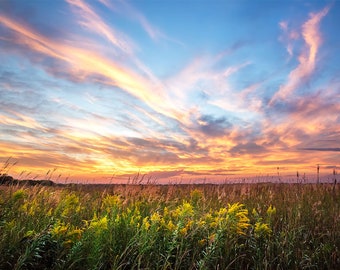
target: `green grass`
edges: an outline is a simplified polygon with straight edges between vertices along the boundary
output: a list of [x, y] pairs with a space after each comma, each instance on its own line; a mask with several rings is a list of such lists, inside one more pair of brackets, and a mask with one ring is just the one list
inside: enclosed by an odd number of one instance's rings
[[22, 187], [18, 186], [0, 187], [0, 269], [340, 269], [340, 186], [324, 185], [270, 184], [236, 184], [234, 185], [199, 185], [155, 186], [121, 185], [109, 187], [76, 186], [70, 187]]

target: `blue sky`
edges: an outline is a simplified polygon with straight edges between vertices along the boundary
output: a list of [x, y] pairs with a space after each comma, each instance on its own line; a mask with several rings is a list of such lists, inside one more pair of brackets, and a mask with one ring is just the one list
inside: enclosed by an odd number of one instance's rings
[[339, 168], [340, 134], [340, 39], [337, 28], [340, 23], [340, 3], [336, 1], [112, 1], [108, 0], [8, 1], [1, 0], [0, 5], [0, 79], [0, 160], [4, 163], [11, 156], [11, 162], [17, 162], [10, 172], [25, 178], [45, 178], [48, 171], [57, 170], [59, 178], [88, 179], [99, 181], [112, 178], [123, 179], [139, 172], [167, 180], [183, 178], [200, 179], [205, 177], [209, 179], [277, 174], [277, 166], [285, 174], [314, 173], [316, 164], [322, 164], [324, 172]]

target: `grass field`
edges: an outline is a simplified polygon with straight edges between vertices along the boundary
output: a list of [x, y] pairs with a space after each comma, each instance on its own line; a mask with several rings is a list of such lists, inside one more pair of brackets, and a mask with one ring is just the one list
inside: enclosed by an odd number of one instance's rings
[[0, 186], [0, 269], [340, 269], [340, 187], [328, 184], [235, 184], [233, 185], [123, 185], [101, 186], [78, 185], [61, 187], [26, 186]]

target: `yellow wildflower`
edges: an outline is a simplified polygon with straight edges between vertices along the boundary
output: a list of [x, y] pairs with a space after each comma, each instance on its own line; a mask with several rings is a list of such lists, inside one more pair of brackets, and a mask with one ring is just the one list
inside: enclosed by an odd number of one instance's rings
[[228, 203], [228, 214], [231, 215], [235, 214], [241, 210], [243, 210], [244, 204], [241, 204], [237, 202], [237, 203], [232, 204], [232, 205]]
[[103, 199], [102, 204], [102, 209], [109, 211], [114, 207], [116, 206], [120, 206], [122, 202], [120, 196], [116, 195], [108, 195]]
[[59, 208], [63, 210], [61, 214], [64, 217], [69, 217], [75, 213], [75, 212], [77, 213], [81, 211], [79, 198], [77, 195], [73, 194], [68, 194], [62, 201], [59, 207]]
[[52, 232], [51, 230], [52, 234], [52, 235], [57, 236], [61, 236], [65, 235], [69, 228], [68, 224], [65, 225], [63, 222], [58, 221], [53, 227]]
[[26, 191], [22, 189], [20, 189], [16, 191], [12, 194], [12, 197], [13, 201], [16, 201], [24, 199], [28, 197], [28, 195]]
[[267, 215], [270, 216], [274, 215], [276, 212], [276, 208], [271, 205], [270, 205], [267, 210]]
[[175, 212], [176, 214], [176, 216], [178, 216], [182, 218], [185, 217], [189, 217], [193, 215], [194, 214], [194, 210], [191, 204], [187, 202], [184, 202], [183, 204], [176, 208]]
[[26, 232], [25, 237], [30, 237], [35, 235], [35, 231], [34, 230], [30, 230]]
[[206, 213], [208, 214], [205, 214], [204, 218], [207, 223], [211, 222], [213, 219], [213, 217], [211, 213]]
[[80, 239], [83, 232], [83, 230], [81, 229], [74, 229], [72, 230], [67, 233], [67, 237], [74, 239], [78, 239], [78, 240]]
[[93, 229], [97, 232], [102, 232], [100, 231], [107, 230], [108, 228], [108, 221], [107, 216], [102, 217], [104, 218], [99, 219], [95, 217], [91, 222], [89, 228]]
[[130, 220], [130, 225], [133, 226], [137, 225], [138, 228], [139, 226], [139, 222], [141, 218], [141, 216], [137, 214], [136, 215], [132, 215], [131, 219]]
[[198, 227], [200, 227], [204, 228], [206, 225], [206, 221], [202, 220], [201, 219], [198, 223]]
[[259, 214], [258, 213], [256, 209], [254, 207], [252, 210], [252, 214], [254, 217], [258, 217]]
[[149, 218], [147, 217], [146, 216], [143, 220], [142, 224], [142, 228], [147, 231], [149, 230], [150, 226], [151, 226], [149, 222]]
[[171, 220], [167, 223], [166, 227], [169, 231], [173, 231], [177, 228], [176, 227]]
[[52, 216], [53, 208], [50, 208], [48, 212], [47, 211], [47, 216], [50, 216], [48, 217]]
[[183, 227], [185, 228], [180, 229], [179, 232], [182, 236], [186, 236], [188, 230], [187, 227]]
[[222, 209], [221, 207], [217, 213], [218, 216], [224, 216], [228, 211], [224, 206]]
[[167, 207], [164, 207], [163, 214], [163, 215], [165, 218], [169, 216], [169, 211]]
[[6, 222], [5, 225], [7, 229], [8, 227], [8, 230], [12, 230], [15, 226], [16, 224], [16, 220], [14, 219], [9, 222]]
[[162, 218], [160, 214], [157, 212], [155, 212], [151, 215], [150, 220], [154, 223], [158, 223], [161, 219]]
[[272, 233], [272, 230], [270, 229], [268, 224], [267, 223], [257, 222], [256, 222], [254, 230], [255, 236], [255, 237], [268, 236]]
[[228, 206], [228, 213], [226, 219], [230, 225], [236, 232], [236, 233], [241, 235], [245, 235], [245, 231], [250, 225], [250, 220], [248, 217], [248, 210], [244, 208], [244, 205], [239, 203], [235, 203], [231, 205], [229, 203]]
[[192, 226], [194, 222], [193, 220], [189, 220], [186, 225], [186, 226], [189, 230]]
[[204, 246], [206, 243], [207, 242], [206, 239], [202, 239], [198, 241], [198, 245], [200, 246]]

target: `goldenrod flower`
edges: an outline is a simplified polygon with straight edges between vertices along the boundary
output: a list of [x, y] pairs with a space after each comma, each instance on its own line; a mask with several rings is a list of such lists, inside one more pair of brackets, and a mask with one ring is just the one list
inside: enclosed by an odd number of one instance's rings
[[142, 228], [147, 231], [149, 230], [150, 226], [151, 226], [149, 222], [149, 218], [147, 217], [146, 216], [143, 220], [142, 224]]
[[120, 206], [122, 204], [122, 200], [121, 200], [120, 196], [116, 195], [108, 195], [103, 199], [102, 203], [102, 207], [101, 208], [106, 210], [108, 212], [114, 207]]
[[28, 231], [27, 231], [24, 237], [30, 237], [35, 235], [35, 231], [34, 230], [30, 230]]
[[163, 214], [163, 215], [165, 218], [169, 216], [169, 211], [167, 207], [164, 207]]
[[166, 227], [169, 231], [173, 231], [177, 228], [176, 227], [171, 220], [167, 223]]
[[236, 233], [241, 235], [245, 235], [245, 231], [250, 225], [250, 220], [248, 217], [248, 211], [245, 207], [244, 209], [244, 204], [237, 203], [232, 204], [232, 205], [228, 204], [228, 209], [226, 219], [227, 220], [229, 225], [232, 229], [236, 231]]
[[200, 246], [204, 246], [206, 244], [207, 240], [206, 239], [202, 239], [198, 241], [198, 245]]
[[16, 201], [27, 198], [28, 197], [28, 193], [24, 190], [22, 189], [20, 189], [16, 191], [12, 194], [12, 198], [15, 202]]
[[214, 221], [210, 223], [210, 227], [213, 228], [217, 228], [218, 224], [218, 222]]
[[65, 197], [65, 198], [61, 203], [61, 209], [63, 209], [62, 214], [60, 214], [64, 217], [68, 217], [75, 213], [79, 213], [81, 210], [79, 199], [79, 197], [74, 194], [70, 194]]
[[51, 230], [52, 235], [60, 237], [60, 236], [64, 236], [68, 230], [69, 226], [67, 223], [66, 225], [62, 222], [58, 221], [53, 227], [52, 232]]
[[225, 208], [220, 208], [218, 212], [217, 213], [218, 216], [223, 216], [229, 211]]
[[53, 210], [53, 208], [50, 208], [48, 212], [47, 211], [47, 216], [52, 216]]
[[160, 214], [157, 212], [155, 212], [151, 215], [150, 220], [154, 223], [158, 223], [161, 219], [162, 218]]
[[228, 214], [231, 215], [235, 214], [241, 210], [243, 210], [244, 204], [241, 204], [237, 202], [237, 203], [232, 204], [232, 205], [228, 203]]
[[259, 221], [260, 222], [256, 222], [254, 230], [255, 236], [255, 237], [268, 236], [271, 234], [272, 230], [270, 229], [268, 224], [267, 223], [263, 223]]
[[108, 229], [108, 221], [107, 216], [102, 217], [104, 218], [99, 219], [95, 216], [96, 217], [92, 220], [91, 221], [89, 228], [94, 230], [94, 231], [99, 233], [100, 232]]
[[206, 221], [202, 220], [201, 220], [197, 223], [198, 227], [200, 227], [204, 228], [206, 225]]
[[176, 208], [175, 212], [174, 210], [175, 216], [177, 216], [182, 218], [185, 217], [189, 217], [193, 216], [194, 212], [194, 210], [191, 204], [187, 202], [184, 202], [183, 204]]
[[80, 239], [83, 232], [83, 230], [81, 229], [74, 229], [72, 230], [67, 233], [67, 237], [74, 238], [78, 239], [78, 240]]
[[253, 208], [252, 211], [252, 215], [256, 218], [260, 217], [259, 216], [259, 214], [255, 208]]
[[271, 205], [270, 205], [267, 210], [267, 215], [270, 216], [274, 215], [276, 212], [276, 208]]
[[188, 229], [185, 227], [181, 229], [180, 228], [179, 232], [182, 236], [186, 236]]

